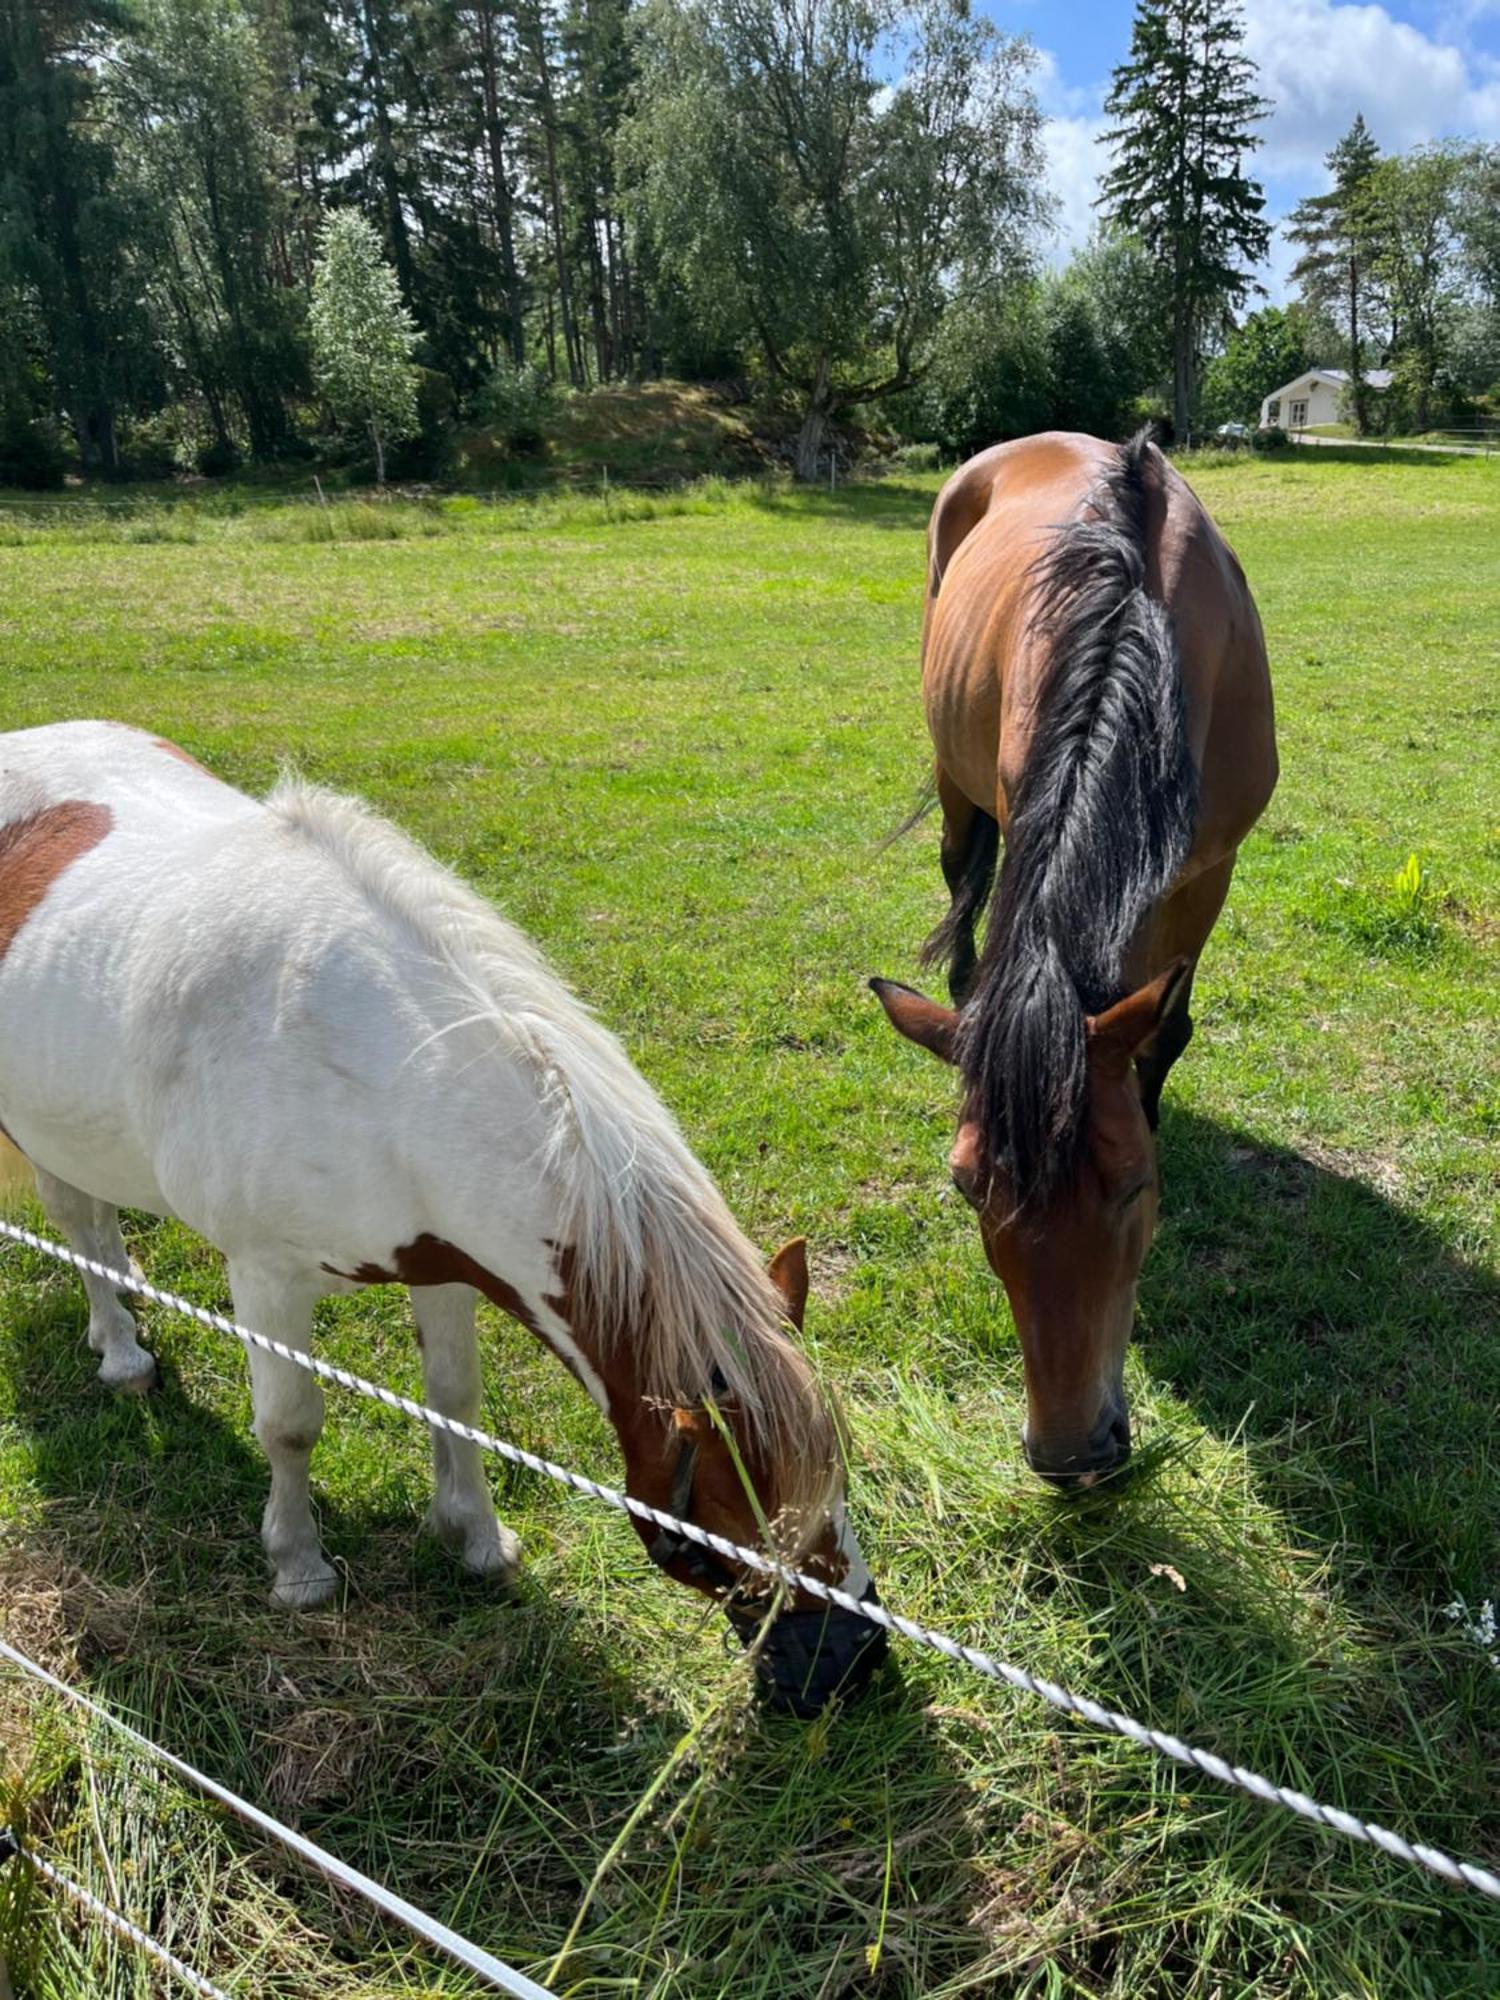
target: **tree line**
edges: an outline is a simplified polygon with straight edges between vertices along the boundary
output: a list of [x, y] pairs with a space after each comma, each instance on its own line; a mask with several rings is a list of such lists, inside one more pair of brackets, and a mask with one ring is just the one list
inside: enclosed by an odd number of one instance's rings
[[[368, 431], [379, 461], [409, 433], [408, 466], [461, 415], [484, 412], [528, 434], [546, 391], [662, 375], [747, 383], [792, 414], [797, 469], [813, 473], [830, 432], [857, 410], [953, 450], [1056, 422], [1108, 432], [1157, 407], [1186, 435], [1296, 339], [1350, 358], [1353, 376], [1392, 360], [1416, 416], [1494, 379], [1500, 252], [1497, 149], [1442, 147], [1382, 160], [1361, 127], [1335, 151], [1333, 191], [1298, 210], [1300, 312], [1289, 329], [1242, 318], [1270, 232], [1251, 165], [1264, 112], [1235, 11], [1216, 0], [1143, 0], [1110, 96], [1112, 163], [1100, 186], [1098, 237], [1061, 273], [1045, 269], [1041, 126], [1030, 45], [952, 0], [0, 0], [0, 478], [45, 484], [70, 463], [104, 477], [190, 465], [206, 471], [309, 453], [330, 427]], [[374, 404], [360, 404], [359, 328], [385, 356]]]

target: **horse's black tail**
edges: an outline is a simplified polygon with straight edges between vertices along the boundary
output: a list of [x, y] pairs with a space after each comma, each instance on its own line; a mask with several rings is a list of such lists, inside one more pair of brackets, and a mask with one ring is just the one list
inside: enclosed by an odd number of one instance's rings
[[1146, 546], [1150, 489], [1149, 432], [1128, 443], [1093, 491], [1083, 515], [1059, 531], [1037, 568], [1037, 613], [1049, 640], [1051, 664], [1042, 689], [1024, 774], [1010, 805], [1010, 824], [982, 963], [964, 1022], [959, 1054], [972, 1108], [985, 1130], [992, 1163], [1004, 1166], [1020, 1206], [1036, 1203], [1072, 1171], [1082, 1127], [1086, 1090], [1084, 1017], [1122, 998], [1124, 957], [1141, 920], [1176, 875], [1189, 850], [1197, 807], [1197, 779], [1189, 745], [1175, 631], [1169, 614], [1146, 589]]
[[994, 878], [999, 850], [999, 825], [993, 816], [976, 808], [970, 823], [962, 850], [954, 860], [945, 859], [944, 872], [951, 899], [948, 912], [923, 943], [919, 960], [924, 966], [939, 962], [950, 974], [961, 952], [971, 952], [974, 926], [988, 898]]

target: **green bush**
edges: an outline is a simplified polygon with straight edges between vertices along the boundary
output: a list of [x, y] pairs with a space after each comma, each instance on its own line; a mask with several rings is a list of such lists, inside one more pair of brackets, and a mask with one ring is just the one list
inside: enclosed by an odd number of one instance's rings
[[67, 466], [67, 458], [55, 427], [46, 419], [15, 416], [0, 426], [0, 484], [36, 490], [53, 490], [63, 487]]
[[1290, 443], [1289, 435], [1285, 429], [1275, 424], [1252, 431], [1250, 439], [1252, 446], [1256, 451], [1265, 452], [1287, 448]]
[[935, 442], [916, 442], [901, 445], [890, 454], [889, 462], [900, 469], [913, 472], [927, 472], [939, 469], [943, 462], [942, 448]]
[[476, 400], [475, 415], [480, 424], [490, 429], [512, 452], [529, 453], [541, 450], [558, 409], [558, 393], [549, 375], [533, 364], [517, 365], [507, 356], [500, 358]]
[[411, 436], [390, 444], [387, 455], [387, 477], [396, 480], [426, 480], [440, 477], [447, 471], [452, 455], [453, 423], [457, 400], [452, 378], [440, 371], [418, 366], [415, 382], [418, 428]]
[[237, 470], [241, 462], [241, 454], [231, 441], [216, 440], [203, 445], [194, 455], [195, 470], [207, 477], [218, 477], [225, 476]]

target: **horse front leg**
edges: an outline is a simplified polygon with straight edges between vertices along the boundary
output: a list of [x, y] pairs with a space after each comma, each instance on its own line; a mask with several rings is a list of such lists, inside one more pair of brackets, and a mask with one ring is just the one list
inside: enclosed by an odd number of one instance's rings
[[[310, 1494], [310, 1460], [324, 1422], [324, 1395], [316, 1379], [297, 1365], [252, 1347], [249, 1351], [255, 1434], [266, 1454], [271, 1469], [271, 1486], [262, 1521], [262, 1538], [273, 1576], [271, 1603], [284, 1609], [310, 1609], [333, 1597], [337, 1576], [323, 1553]], [[269, 1274], [230, 1260], [229, 1273], [236, 1315], [241, 1323], [303, 1353], [310, 1349], [313, 1308], [323, 1288], [320, 1281]]]
[[1161, 1095], [1171, 1068], [1187, 1048], [1193, 1033], [1193, 1022], [1189, 1011], [1193, 981], [1196, 970], [1195, 965], [1180, 985], [1171, 1010], [1164, 1018], [1152, 1040], [1135, 1058], [1143, 1110], [1150, 1130], [1155, 1133], [1159, 1125]]
[[[151, 1354], [139, 1345], [135, 1320], [108, 1281], [91, 1273], [81, 1274], [89, 1304], [88, 1345], [101, 1359], [98, 1375], [104, 1386], [125, 1393], [142, 1394], [154, 1384], [157, 1366]], [[119, 1230], [118, 1210], [37, 1167], [35, 1174], [38, 1191], [48, 1215], [77, 1253], [121, 1271], [128, 1271], [131, 1263]]]
[[1192, 960], [1189, 972], [1176, 991], [1171, 1011], [1166, 1015], [1152, 1041], [1137, 1054], [1136, 1065], [1143, 1108], [1152, 1132], [1157, 1129], [1161, 1094], [1171, 1069], [1188, 1046], [1193, 1034], [1190, 1004], [1199, 955], [1221, 911], [1229, 889], [1236, 857], [1232, 856], [1196, 875], [1170, 896], [1158, 912], [1150, 933], [1152, 966], [1158, 971], [1180, 956]]
[[[458, 1549], [463, 1566], [475, 1574], [509, 1579], [520, 1566], [520, 1545], [513, 1533], [497, 1521], [478, 1446], [433, 1428], [434, 1499], [426, 1523], [438, 1537]], [[432, 1409], [473, 1426], [480, 1411], [481, 1381], [475, 1322], [476, 1294], [468, 1285], [413, 1286], [411, 1295], [421, 1353], [425, 1396]]]

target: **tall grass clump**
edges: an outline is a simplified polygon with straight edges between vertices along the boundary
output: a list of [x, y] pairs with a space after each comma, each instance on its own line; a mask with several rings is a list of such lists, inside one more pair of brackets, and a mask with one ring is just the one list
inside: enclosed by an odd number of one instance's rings
[[440, 536], [450, 530], [441, 505], [434, 502], [398, 500], [342, 500], [323, 504], [299, 503], [242, 517], [238, 528], [242, 539], [267, 543], [318, 543], [392, 541]]

